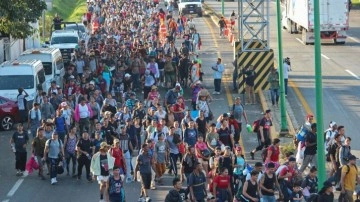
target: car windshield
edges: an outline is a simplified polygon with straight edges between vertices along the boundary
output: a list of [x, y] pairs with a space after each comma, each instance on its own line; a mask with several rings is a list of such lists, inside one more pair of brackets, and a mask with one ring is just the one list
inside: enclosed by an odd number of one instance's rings
[[51, 44], [56, 44], [71, 43], [78, 43], [78, 39], [77, 37], [67, 36], [61, 36], [57, 37], [52, 37], [51, 42]]
[[181, 3], [196, 2], [201, 2], [201, 0], [181, 0]]
[[70, 24], [72, 25], [66, 25], [65, 30], [72, 30], [70, 29], [74, 30], [78, 30], [83, 33], [85, 33], [85, 27], [81, 25], [76, 26], [75, 24]]
[[21, 88], [27, 89], [31, 89], [34, 88], [34, 76], [32, 75], [4, 75], [0, 76], [0, 90], [11, 90]]
[[45, 75], [51, 75], [52, 73], [52, 63], [48, 62], [42, 62], [45, 72]]

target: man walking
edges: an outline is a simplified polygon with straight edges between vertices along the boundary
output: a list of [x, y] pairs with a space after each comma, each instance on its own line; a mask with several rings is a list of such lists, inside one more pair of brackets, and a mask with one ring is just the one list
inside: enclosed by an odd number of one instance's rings
[[214, 72], [213, 77], [214, 77], [214, 81], [215, 91], [212, 93], [215, 94], [220, 95], [221, 87], [221, 83], [222, 75], [225, 69], [223, 64], [221, 63], [222, 59], [220, 58], [219, 57], [216, 63], [216, 64], [211, 67]]
[[219, 29], [220, 32], [219, 33], [221, 39], [224, 35], [224, 32], [226, 27], [226, 23], [223, 16], [222, 18], [221, 16], [221, 18], [218, 23], [219, 27], [220, 31]]
[[305, 141], [305, 146], [304, 157], [303, 162], [299, 170], [299, 173], [303, 173], [303, 172], [310, 162], [312, 166], [317, 166], [316, 151], [317, 153], [317, 144], [316, 140], [317, 140], [316, 134], [317, 130], [316, 127], [316, 123], [313, 123], [311, 126], [311, 131], [310, 131], [306, 134]]
[[191, 199], [192, 201], [201, 202], [205, 202], [204, 198], [207, 196], [206, 187], [205, 188], [206, 179], [205, 175], [202, 171], [202, 167], [201, 163], [197, 162], [196, 162], [194, 166], [194, 170], [190, 175], [188, 180], [188, 184], [190, 192]]
[[265, 111], [265, 115], [264, 116], [260, 121], [259, 125], [259, 129], [257, 133], [258, 141], [259, 145], [252, 151], [250, 153], [252, 160], [254, 160], [254, 156], [255, 152], [262, 150], [263, 148], [267, 148], [271, 143], [271, 127], [273, 124], [272, 125], [271, 114], [271, 110], [269, 109]]
[[279, 81], [279, 76], [278, 72], [277, 72], [275, 67], [273, 67], [268, 77], [268, 81], [270, 84], [270, 90], [272, 105], [274, 107], [278, 107], [279, 97], [279, 86], [280, 88]]
[[342, 188], [341, 193], [345, 193], [345, 200], [349, 202], [353, 202], [353, 191], [354, 193], [356, 187], [356, 183], [360, 184], [360, 180], [357, 174], [358, 172], [358, 170], [356, 164], [356, 160], [357, 158], [353, 155], [351, 155], [348, 160], [349, 160], [349, 163], [346, 165], [342, 167], [341, 174], [341, 186]]
[[57, 171], [59, 162], [64, 160], [64, 150], [63, 143], [58, 138], [58, 133], [54, 131], [52, 134], [52, 135], [51, 139], [47, 140], [45, 145], [44, 156], [43, 158], [45, 162], [47, 159], [47, 157], [50, 164], [50, 172], [51, 184], [53, 185], [57, 183], [57, 178], [56, 180], [57, 175]]
[[89, 138], [89, 134], [87, 132], [83, 132], [82, 137], [78, 142], [76, 148], [78, 152], [78, 180], [82, 179], [81, 178], [83, 166], [85, 166], [86, 173], [86, 177], [89, 182], [93, 181], [92, 180], [90, 176], [90, 168], [91, 158], [94, 153], [95, 149], [94, 145], [93, 147], [93, 142], [91, 142]]
[[141, 178], [141, 186], [142, 184], [141, 191], [139, 201], [141, 200], [142, 202], [145, 198], [146, 202], [151, 201], [150, 197], [148, 195], [148, 189], [150, 189], [152, 174], [151, 170], [152, 168], [153, 161], [152, 157], [149, 153], [149, 149], [148, 144], [143, 144], [142, 147], [142, 153], [138, 156], [137, 161], [137, 166], [136, 166], [139, 170]]

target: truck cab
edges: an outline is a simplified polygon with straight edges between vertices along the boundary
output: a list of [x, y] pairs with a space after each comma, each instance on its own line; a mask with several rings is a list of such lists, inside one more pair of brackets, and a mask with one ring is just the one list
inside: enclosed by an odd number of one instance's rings
[[49, 47], [52, 48], [59, 48], [62, 55], [62, 56], [64, 63], [68, 63], [71, 61], [71, 57], [74, 51], [74, 50], [78, 45], [80, 39], [79, 36], [78, 32], [75, 30], [54, 30], [56, 31], [52, 32], [51, 39], [49, 43]]
[[182, 14], [196, 14], [200, 17], [202, 17], [202, 0], [179, 0], [178, 6], [179, 10], [179, 15]]

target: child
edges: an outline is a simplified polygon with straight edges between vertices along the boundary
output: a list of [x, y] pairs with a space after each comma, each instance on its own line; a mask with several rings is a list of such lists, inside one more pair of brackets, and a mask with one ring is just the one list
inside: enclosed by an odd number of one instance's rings
[[100, 131], [96, 131], [95, 134], [95, 139], [93, 140], [93, 144], [95, 147], [95, 152], [96, 154], [99, 150], [100, 148], [100, 144], [104, 141], [103, 140], [100, 136]]
[[155, 145], [154, 150], [154, 156], [156, 168], [156, 179], [157, 179], [159, 184], [162, 185], [162, 178], [161, 180], [162, 175], [165, 173], [167, 158], [166, 160], [167, 155], [166, 154], [167, 150], [166, 145], [164, 141], [164, 134], [160, 133], [158, 137], [158, 141]]
[[301, 189], [301, 185], [298, 183], [294, 183], [291, 202], [301, 202], [303, 199], [303, 197]]

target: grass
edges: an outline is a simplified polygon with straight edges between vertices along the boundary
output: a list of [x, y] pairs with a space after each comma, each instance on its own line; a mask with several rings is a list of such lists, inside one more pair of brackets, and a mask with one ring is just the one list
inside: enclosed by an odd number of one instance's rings
[[[87, 8], [86, 0], [52, 0], [52, 8], [51, 10], [46, 12], [45, 25], [46, 34], [45, 38], [41, 38], [42, 43], [43, 41], [49, 40], [51, 27], [53, 18], [54, 18], [55, 14], [58, 14], [64, 21], [65, 22], [81, 22], [82, 15], [86, 12]], [[40, 26], [39, 30], [42, 30], [42, 20], [38, 21]]]
[[46, 14], [50, 16], [54, 17], [56, 13], [65, 21], [74, 22], [80, 22], [81, 20], [82, 15], [86, 12], [87, 8], [86, 4], [86, 0], [53, 0], [53, 6], [51, 11]]

